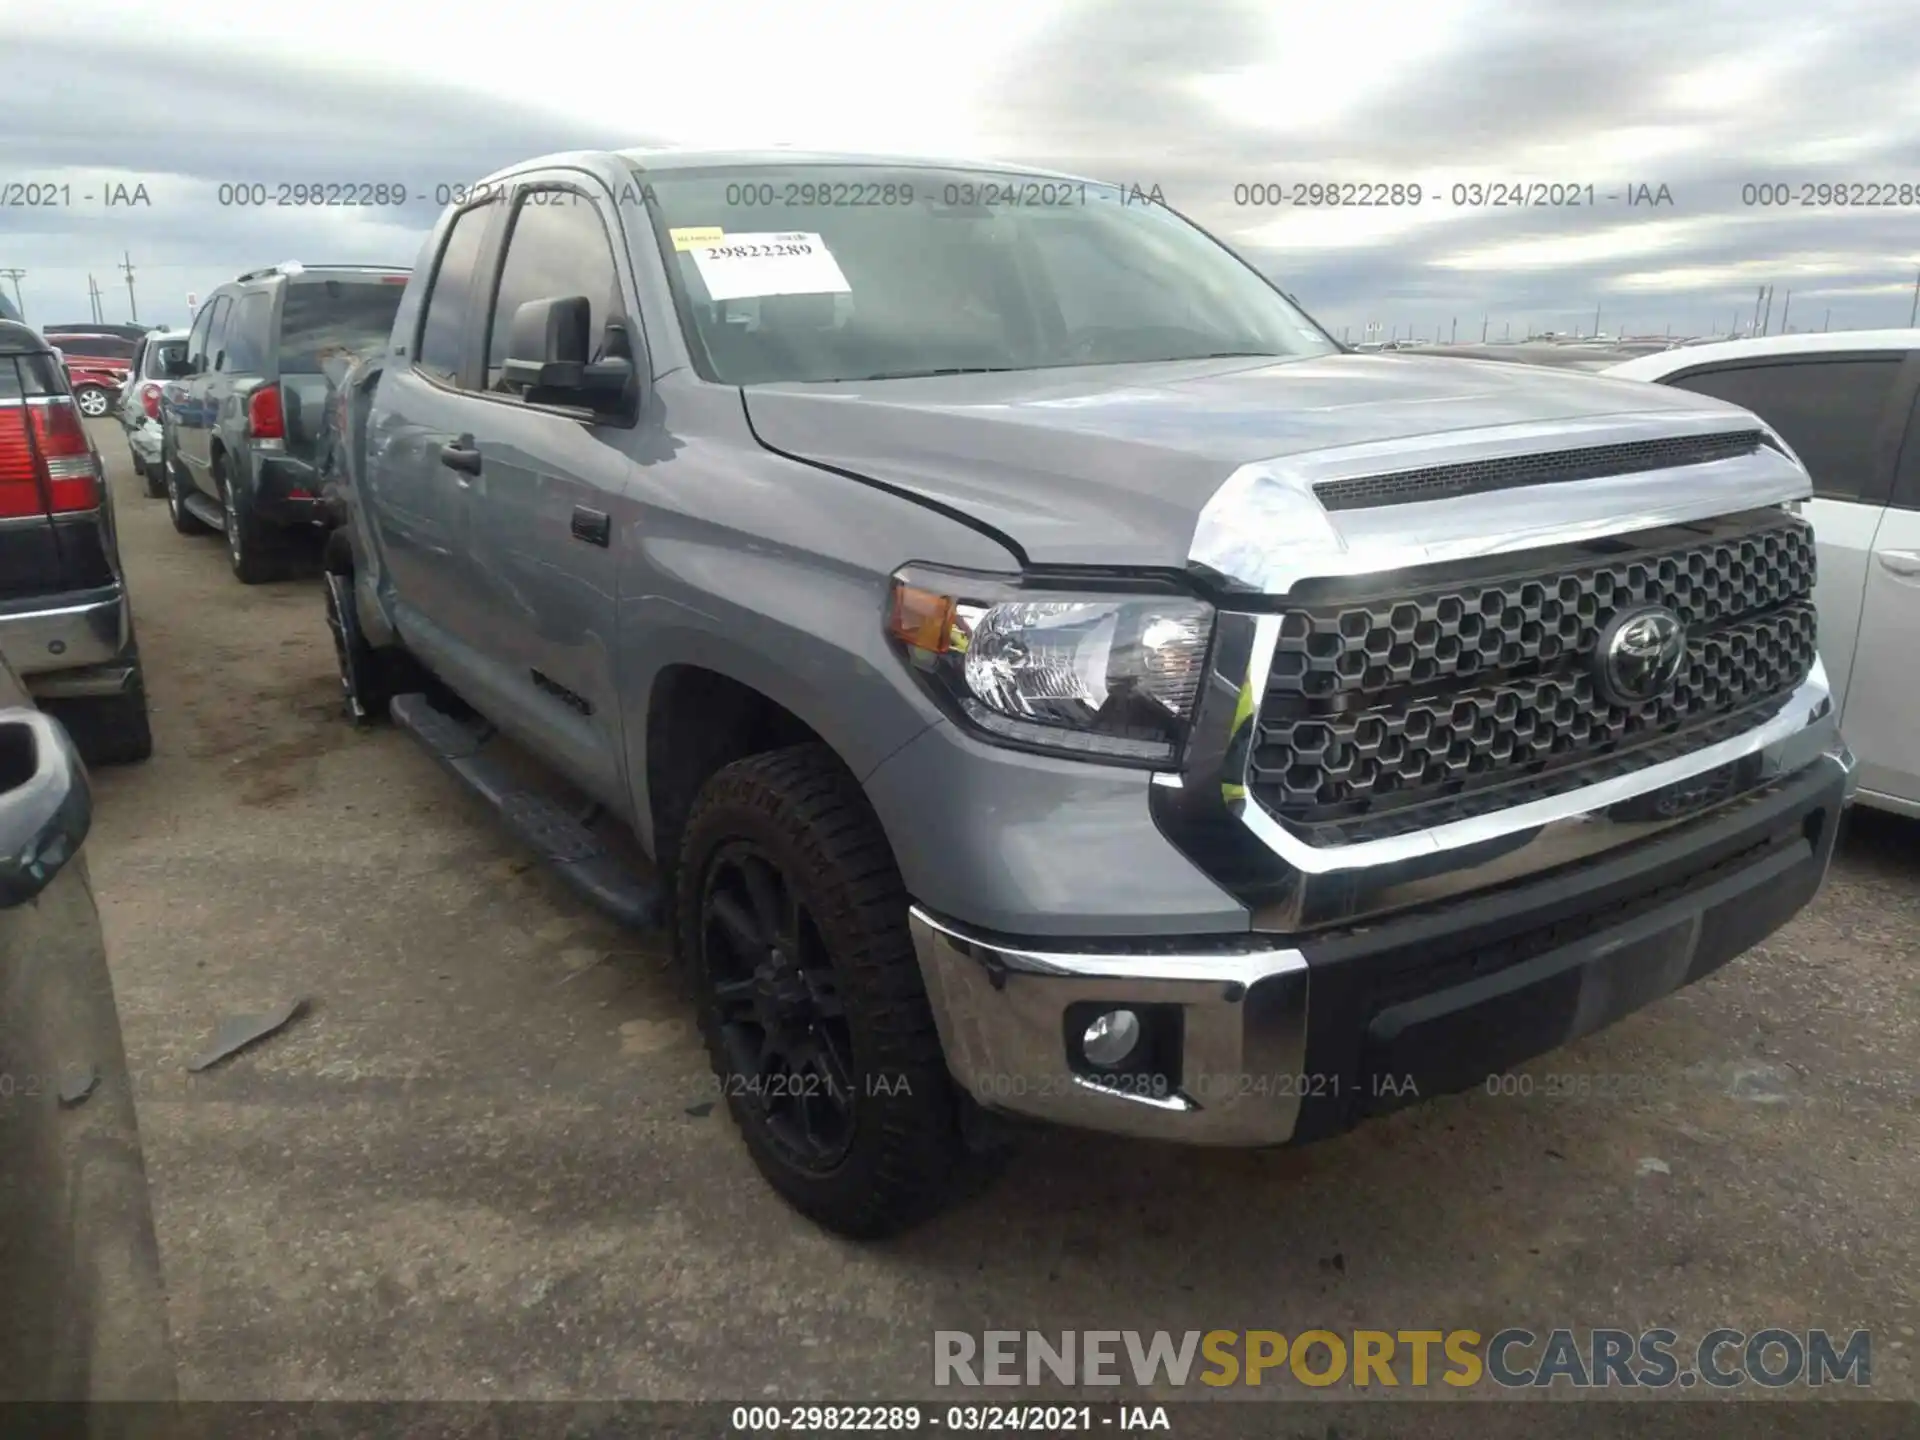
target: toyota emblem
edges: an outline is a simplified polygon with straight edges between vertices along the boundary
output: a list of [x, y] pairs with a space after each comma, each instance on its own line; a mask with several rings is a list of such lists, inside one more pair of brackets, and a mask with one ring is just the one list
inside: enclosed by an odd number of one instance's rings
[[1626, 706], [1641, 704], [1665, 693], [1675, 681], [1687, 655], [1685, 628], [1679, 616], [1666, 606], [1652, 605], [1628, 610], [1614, 617], [1600, 633], [1595, 654], [1595, 678], [1602, 696], [1612, 704]]

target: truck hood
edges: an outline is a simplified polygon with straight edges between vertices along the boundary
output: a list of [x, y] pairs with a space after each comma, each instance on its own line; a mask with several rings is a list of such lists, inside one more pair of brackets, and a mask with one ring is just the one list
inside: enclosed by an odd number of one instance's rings
[[[1203, 514], [1264, 477], [1304, 498], [1320, 549], [1344, 550], [1391, 513], [1397, 528], [1485, 530], [1484, 512], [1513, 502], [1482, 494], [1377, 510], [1324, 511], [1311, 497], [1311, 479], [1394, 472], [1441, 463], [1762, 426], [1738, 407], [1666, 387], [1491, 361], [1345, 354], [1299, 361], [1194, 361], [857, 382], [756, 386], [742, 393], [758, 441], [771, 450], [868, 479], [964, 517], [998, 534], [1029, 565], [1182, 568], [1195, 561]], [[1792, 476], [1773, 475], [1773, 488], [1804, 493], [1804, 473], [1787, 461]], [[1556, 507], [1564, 509], [1576, 492], [1618, 481], [1555, 486]], [[1729, 461], [1653, 473], [1721, 472]], [[1718, 493], [1706, 513], [1742, 507]], [[1623, 529], [1615, 496], [1609, 524]], [[1531, 497], [1538, 509], [1539, 488], [1508, 492]]]

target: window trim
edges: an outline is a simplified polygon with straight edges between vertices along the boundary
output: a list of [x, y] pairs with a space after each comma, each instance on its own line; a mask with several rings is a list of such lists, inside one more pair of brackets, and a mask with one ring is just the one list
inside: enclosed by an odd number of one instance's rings
[[[466, 392], [474, 399], [590, 424], [595, 427], [633, 428], [645, 410], [645, 391], [650, 383], [651, 367], [636, 275], [630, 274], [624, 235], [609, 228], [600, 197], [587, 187], [593, 182], [606, 183], [592, 174], [584, 181], [573, 177], [586, 173], [543, 170], [512, 177], [505, 182], [504, 203], [488, 261], [485, 320], [476, 338], [476, 387]], [[587, 201], [599, 222], [623, 309], [607, 317], [625, 322], [635, 351], [633, 362], [641, 397], [632, 417], [588, 413], [578, 408], [530, 403], [522, 396], [485, 389], [493, 317], [515, 223], [529, 194], [555, 190], [572, 192]]]
[[480, 198], [470, 200], [447, 217], [433, 256], [409, 344], [407, 358], [411, 373], [436, 389], [455, 395], [473, 395], [479, 393], [474, 386], [474, 314], [471, 309], [464, 317], [459, 342], [459, 364], [451, 381], [422, 363], [421, 348], [448, 249], [462, 219], [473, 212], [487, 210], [486, 223], [482, 226], [474, 273], [476, 279], [491, 268], [498, 245], [502, 211], [500, 191], [490, 188]]
[[1859, 495], [1823, 494], [1815, 483], [1815, 497], [1834, 503], [1882, 507], [1888, 504], [1916, 378], [1920, 373], [1915, 351], [1881, 347], [1869, 349], [1788, 353], [1730, 358], [1688, 367], [1663, 376], [1660, 384], [1682, 389], [1681, 381], [1699, 376], [1751, 370], [1867, 362], [1890, 363], [1894, 369], [1894, 377], [1866, 453], [1870, 469], [1867, 484]]

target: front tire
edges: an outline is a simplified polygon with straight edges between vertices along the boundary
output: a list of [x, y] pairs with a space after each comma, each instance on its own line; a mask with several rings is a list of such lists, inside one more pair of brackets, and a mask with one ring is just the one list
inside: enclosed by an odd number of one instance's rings
[[759, 1170], [785, 1199], [824, 1227], [852, 1238], [876, 1238], [901, 1231], [936, 1209], [954, 1191], [964, 1156], [958, 1097], [950, 1080], [906, 923], [908, 899], [886, 840], [860, 786], [826, 746], [810, 744], [752, 756], [722, 769], [704, 785], [689, 816], [676, 872], [676, 936], [693, 978], [702, 1034], [730, 1111]]
[[76, 406], [84, 416], [90, 419], [96, 419], [106, 415], [111, 408], [112, 398], [108, 391], [96, 385], [81, 385], [74, 390], [74, 397]]

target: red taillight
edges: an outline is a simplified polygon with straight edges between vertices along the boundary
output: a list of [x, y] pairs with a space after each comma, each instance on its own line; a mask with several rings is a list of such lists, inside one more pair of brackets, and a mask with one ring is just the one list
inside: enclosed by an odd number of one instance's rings
[[52, 397], [45, 405], [30, 407], [40, 464], [47, 479], [52, 513], [70, 513], [96, 509], [100, 502], [98, 467], [78, 411], [69, 397]]
[[161, 419], [159, 401], [161, 387], [156, 383], [150, 382], [142, 386], [141, 395], [142, 407], [148, 417], [157, 420]]
[[100, 472], [77, 410], [69, 397], [59, 396], [34, 405], [19, 404], [0, 406], [0, 518], [14, 518], [45, 513], [75, 513], [97, 509], [100, 502]]
[[248, 401], [249, 434], [256, 439], [284, 439], [284, 421], [279, 386], [269, 384], [253, 392]]
[[0, 519], [43, 514], [38, 468], [29, 432], [28, 407], [16, 399], [11, 403], [0, 402]]

